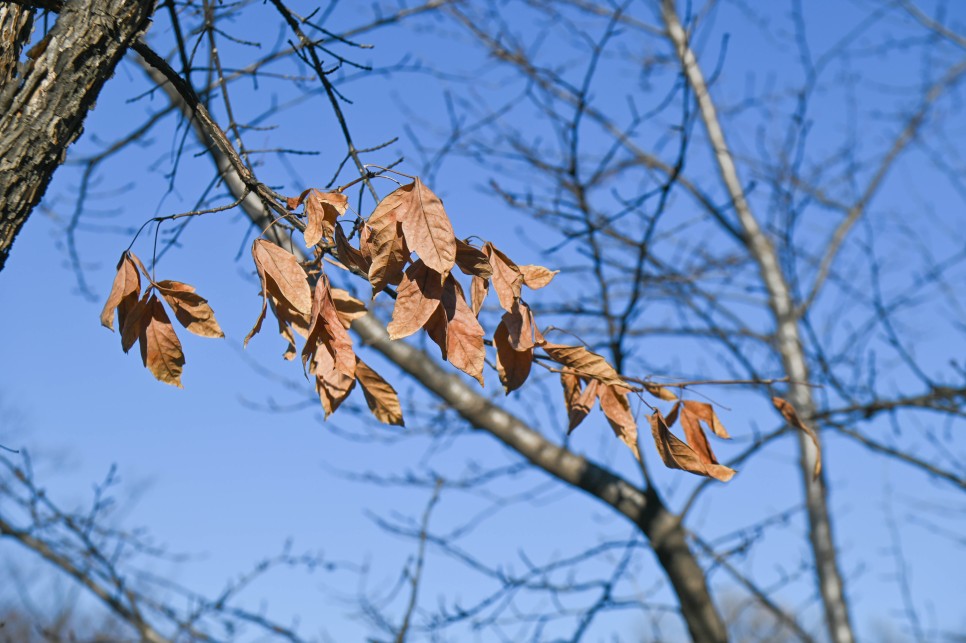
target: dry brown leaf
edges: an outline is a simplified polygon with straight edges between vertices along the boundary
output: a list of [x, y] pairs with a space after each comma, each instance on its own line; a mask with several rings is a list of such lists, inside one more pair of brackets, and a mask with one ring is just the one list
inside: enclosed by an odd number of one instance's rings
[[311, 188], [305, 190], [296, 197], [286, 197], [286, 206], [288, 210], [295, 210], [301, 205], [305, 198], [312, 190]]
[[718, 461], [711, 447], [704, 430], [700, 424], [705, 423], [717, 436], [724, 438], [730, 438], [710, 404], [691, 400], [675, 403], [668, 425], [672, 424], [675, 415], [679, 414], [681, 427], [684, 431], [687, 442], [701, 462], [707, 465], [717, 465]]
[[406, 337], [416, 332], [424, 326], [439, 306], [443, 290], [443, 286], [440, 274], [426, 266], [422, 259], [418, 259], [408, 267], [397, 291], [397, 296], [393, 310], [392, 319], [387, 328], [391, 340], [396, 340]]
[[244, 340], [245, 345], [256, 334], [260, 331], [269, 302], [281, 327], [287, 325], [304, 337], [307, 336], [311, 309], [311, 292], [305, 272], [293, 254], [265, 240], [260, 239], [253, 242], [252, 253], [262, 286], [262, 308], [255, 324]]
[[[252, 328], [243, 340], [243, 347], [246, 347], [249, 342], [261, 329], [262, 324], [266, 316], [268, 304], [267, 292], [263, 283], [262, 294], [262, 304], [259, 315]], [[281, 325], [281, 320], [278, 321]]]
[[338, 314], [343, 326], [347, 329], [349, 329], [353, 321], [363, 316], [368, 312], [364, 303], [351, 295], [344, 289], [330, 287], [330, 293], [335, 304]]
[[643, 385], [647, 392], [653, 396], [665, 401], [674, 401], [678, 400], [678, 397], [666, 387], [650, 382], [644, 382]]
[[816, 459], [813, 471], [813, 479], [817, 479], [821, 471], [821, 448], [818, 436], [814, 430], [803, 422], [792, 404], [783, 398], [773, 397], [772, 403], [790, 425], [804, 432], [809, 436], [816, 448]]
[[519, 269], [523, 276], [524, 284], [531, 289], [537, 289], [542, 288], [549, 284], [560, 270], [552, 271], [542, 266], [536, 265], [520, 265]]
[[672, 434], [667, 423], [658, 409], [649, 418], [656, 447], [661, 459], [667, 467], [678, 469], [726, 482], [734, 476], [735, 471], [727, 466], [716, 464], [709, 464], [702, 461], [698, 455], [692, 448]]
[[478, 380], [483, 387], [483, 367], [485, 362], [484, 331], [463, 297], [461, 288], [453, 275], [448, 275], [444, 284], [440, 308], [445, 312], [446, 320], [445, 331], [446, 359], [457, 368]]
[[579, 377], [572, 373], [566, 372], [562, 372], [560, 375], [564, 396], [565, 406], [569, 414], [570, 410], [580, 396], [582, 389], [582, 385]]
[[489, 280], [474, 276], [471, 280], [470, 292], [471, 294], [471, 308], [475, 315], [478, 317], [489, 288]]
[[151, 275], [143, 263], [134, 253], [129, 251], [128, 256], [137, 266], [142, 274], [151, 282]]
[[399, 194], [400, 190], [396, 190], [385, 197], [377, 206], [367, 221], [368, 232], [365, 238], [365, 250], [361, 250], [364, 256], [368, 250], [370, 263], [368, 277], [373, 289], [373, 297], [387, 286], [400, 283], [403, 269], [409, 258], [409, 252], [398, 217], [407, 205], [405, 198]]
[[404, 425], [401, 407], [398, 395], [391, 385], [365, 363], [357, 359], [356, 370], [356, 377], [362, 389], [369, 408], [376, 419], [385, 424], [402, 426]]
[[580, 376], [597, 380], [606, 385], [623, 386], [628, 386], [610, 364], [601, 356], [588, 350], [581, 346], [571, 346], [544, 342], [541, 347], [552, 360], [570, 369]]
[[600, 383], [596, 380], [590, 380], [584, 388], [573, 400], [572, 404], [568, 409], [568, 435], [584, 420], [591, 411], [598, 397], [600, 387]]
[[334, 412], [348, 396], [356, 384], [356, 378], [348, 376], [337, 368], [334, 360], [328, 349], [317, 351], [315, 358], [314, 369], [316, 376], [316, 390], [319, 395], [326, 419]]
[[456, 239], [456, 264], [464, 274], [484, 279], [489, 279], [493, 272], [486, 254], [463, 240]]
[[291, 326], [283, 321], [281, 318], [276, 318], [278, 325], [279, 334], [286, 342], [286, 349], [283, 354], [283, 359], [287, 361], [293, 360], [297, 354], [297, 350]]
[[436, 309], [424, 328], [429, 337], [435, 342], [440, 349], [441, 353], [441, 359], [445, 361], [448, 357], [447, 346], [447, 315], [442, 305]]
[[335, 240], [338, 259], [351, 271], [362, 275], [367, 276], [371, 262], [365, 257], [361, 251], [352, 247], [340, 225], [335, 225]]
[[671, 410], [665, 418], [666, 424], [668, 428], [672, 427], [675, 423], [677, 419], [681, 406], [680, 402], [676, 402], [673, 406]]
[[514, 349], [519, 351], [531, 349], [536, 345], [534, 336], [535, 326], [532, 312], [528, 305], [520, 299], [516, 299], [510, 311], [505, 313], [502, 317], [502, 321], [506, 326], [509, 336], [509, 342]]
[[713, 452], [710, 445], [697, 417], [688, 410], [687, 406], [680, 406], [680, 424], [684, 432], [686, 442], [690, 446], [702, 463], [709, 464], [717, 464], [718, 461]]
[[194, 287], [177, 281], [165, 280], [157, 283], [158, 290], [173, 311], [177, 319], [186, 329], [195, 334], [204, 337], [224, 337], [224, 333], [215, 318], [213, 311], [205, 298], [197, 294]]
[[370, 243], [372, 232], [371, 228], [367, 225], [363, 225], [359, 231], [359, 252], [363, 257], [367, 265], [371, 265], [372, 259]]
[[327, 276], [323, 272], [316, 283], [311, 314], [311, 321], [302, 355], [303, 365], [313, 362], [320, 346], [325, 346], [323, 352], [328, 351], [332, 357], [337, 371], [349, 377], [354, 377], [356, 360], [351, 339], [339, 316], [337, 309], [331, 295]]
[[[334, 351], [330, 347], [330, 337], [327, 331], [326, 324], [321, 312], [326, 286], [321, 286], [321, 279], [316, 285], [313, 298], [313, 308], [310, 316], [311, 322], [306, 339], [301, 352], [301, 361], [304, 369], [308, 371], [311, 365], [311, 371], [315, 371], [317, 356], [321, 347], [323, 353], [328, 351], [333, 360], [335, 356]], [[280, 329], [288, 327], [280, 319]]]
[[253, 243], [252, 254], [259, 274], [269, 293], [275, 295], [283, 305], [306, 317], [310, 314], [312, 303], [312, 295], [305, 272], [294, 255], [267, 240], [258, 239]]
[[160, 300], [153, 294], [146, 304], [145, 323], [139, 337], [140, 349], [143, 363], [159, 381], [182, 388], [180, 380], [185, 360], [180, 342]]
[[295, 310], [287, 305], [284, 299], [282, 299], [277, 286], [272, 279], [267, 279], [267, 290], [268, 298], [272, 311], [277, 318], [285, 323], [290, 325], [294, 331], [304, 338], [308, 336], [308, 330], [311, 323], [310, 314]]
[[150, 309], [148, 302], [152, 296], [150, 288], [141, 297], [128, 312], [125, 320], [124, 325], [121, 329], [122, 350], [127, 353], [139, 339], [150, 319]]
[[138, 269], [130, 257], [128, 252], [124, 252], [117, 265], [117, 270], [110, 294], [101, 313], [100, 319], [102, 324], [113, 331], [115, 309], [118, 315], [118, 329], [123, 329], [127, 316], [136, 305], [140, 297], [140, 278]]
[[457, 244], [451, 223], [439, 198], [417, 178], [412, 184], [402, 186], [385, 198], [398, 194], [400, 201], [404, 204], [397, 212], [397, 219], [401, 225], [408, 248], [417, 254], [427, 266], [443, 276], [447, 275], [454, 266], [457, 252]]
[[495, 330], [493, 340], [496, 351], [496, 365], [498, 374], [507, 394], [519, 388], [526, 380], [530, 374], [533, 357], [533, 352], [532, 348], [519, 351], [513, 348], [509, 339], [509, 334], [505, 323], [501, 322]]
[[523, 281], [523, 276], [516, 264], [489, 242], [483, 246], [483, 252], [487, 255], [493, 274], [491, 279], [493, 287], [497, 294], [501, 306], [507, 311], [511, 311], [514, 301], [520, 297]]
[[323, 192], [312, 189], [306, 197], [304, 213], [307, 218], [307, 224], [304, 233], [306, 247], [313, 247], [324, 238], [332, 241], [338, 217], [345, 213], [347, 206], [347, 196], [338, 192]]
[[600, 406], [615, 434], [632, 452], [635, 458], [640, 460], [640, 453], [638, 445], [638, 437], [637, 424], [630, 406], [627, 389], [611, 386], [601, 386], [599, 394]]
[[731, 437], [723, 426], [715, 412], [712, 405], [708, 403], [695, 401], [691, 400], [683, 401], [684, 408], [692, 415], [701, 421], [705, 423], [712, 432], [720, 438], [727, 439]]

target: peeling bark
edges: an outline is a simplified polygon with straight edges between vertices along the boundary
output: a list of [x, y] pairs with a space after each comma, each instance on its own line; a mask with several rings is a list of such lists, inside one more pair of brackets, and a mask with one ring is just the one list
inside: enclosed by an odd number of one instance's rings
[[[55, 170], [63, 163], [67, 147], [80, 135], [88, 111], [92, 108], [103, 85], [113, 74], [117, 64], [134, 41], [147, 27], [155, 4], [149, 0], [74, 0], [64, 4], [54, 26], [23, 69], [22, 76], [4, 84], [0, 97], [0, 271], [4, 266], [15, 238], [32, 211], [42, 198]], [[4, 34], [1, 71], [13, 71], [8, 61], [19, 58], [19, 51], [7, 50], [8, 37]], [[22, 6], [5, 4], [0, 9], [2, 17], [22, 16], [30, 11]]]

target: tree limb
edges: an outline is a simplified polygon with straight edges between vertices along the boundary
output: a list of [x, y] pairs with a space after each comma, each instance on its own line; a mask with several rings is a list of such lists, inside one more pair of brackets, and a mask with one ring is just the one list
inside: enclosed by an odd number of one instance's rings
[[[787, 375], [791, 381], [788, 396], [793, 406], [807, 419], [815, 415], [815, 405], [811, 390], [805, 383], [810, 382], [807, 364], [799, 332], [797, 312], [775, 249], [750, 208], [703, 73], [688, 40], [687, 34], [678, 17], [674, 0], [662, 0], [661, 11], [668, 37], [673, 45], [683, 73], [693, 90], [722, 181], [729, 195], [743, 231], [744, 243], [758, 266], [760, 277], [768, 293], [769, 307], [775, 322], [777, 349]], [[809, 534], [817, 571], [819, 591], [823, 601], [830, 638], [835, 643], [853, 643], [854, 635], [832, 535], [824, 473], [813, 480], [812, 473], [818, 450], [803, 433], [799, 434], [801, 465], [809, 524]]]
[[77, 0], [66, 5], [31, 63], [27, 65], [22, 80], [15, 85], [8, 84], [0, 96], [0, 271], [4, 266], [15, 238], [35, 206], [40, 202], [55, 171], [62, 163], [68, 146], [80, 135], [86, 117], [105, 83], [128, 48], [147, 27], [155, 3], [149, 0]]

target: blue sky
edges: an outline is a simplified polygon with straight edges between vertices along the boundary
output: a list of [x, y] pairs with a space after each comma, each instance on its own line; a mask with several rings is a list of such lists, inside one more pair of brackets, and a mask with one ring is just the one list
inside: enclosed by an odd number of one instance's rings
[[[516, 460], [492, 440], [452, 425], [453, 437], [431, 442], [417, 420], [405, 428], [374, 428], [346, 409], [324, 423], [297, 365], [280, 361], [283, 345], [265, 330], [242, 353], [241, 341], [258, 314], [259, 299], [247, 251], [251, 233], [235, 212], [197, 218], [157, 268], [158, 277], [190, 282], [210, 301], [228, 339], [208, 341], [181, 333], [187, 358], [183, 391], [154, 382], [135, 354], [122, 355], [117, 334], [101, 329], [97, 315], [130, 234], [85, 230], [78, 236], [83, 268], [97, 301], [82, 296], [64, 244], [64, 222], [70, 217], [79, 179], [77, 168], [64, 168], [18, 239], [0, 279], [0, 353], [0, 443], [30, 450], [44, 488], [68, 505], [88, 499], [92, 486], [116, 462], [127, 490], [140, 490], [123, 517], [124, 525], [148, 527], [158, 543], [198, 557], [183, 563], [152, 563], [153, 569], [203, 593], [214, 594], [230, 579], [292, 540], [294, 551], [323, 552], [326, 559], [370, 569], [364, 577], [351, 570], [273, 573], [247, 595], [248, 605], [264, 605], [281, 621], [299, 616], [304, 635], [323, 630], [335, 641], [358, 640], [367, 632], [353, 599], [361, 587], [377, 593], [392, 584], [415, 549], [414, 542], [384, 533], [371, 517], [420, 516], [430, 490], [365, 484], [334, 472], [400, 474], [433, 470], [455, 477]], [[830, 434], [826, 451], [838, 543], [860, 634], [901, 620], [887, 516], [906, 522], [902, 546], [913, 557], [912, 591], [930, 632], [966, 627], [960, 612], [962, 548], [920, 517], [962, 531], [963, 499], [949, 488]], [[499, 72], [485, 71], [473, 90], [415, 69], [416, 63], [455, 72], [488, 69], [481, 54], [457, 43], [452, 26], [419, 19], [406, 27], [375, 32], [361, 58], [383, 68], [406, 60], [402, 72], [343, 83], [350, 124], [365, 146], [401, 135], [394, 149], [408, 158], [403, 171], [420, 172], [419, 154], [405, 124], [432, 144], [433, 127], [447, 122], [443, 90], [455, 91], [458, 100], [506, 101]], [[588, 545], [631, 535], [628, 526], [604, 508], [533, 473], [498, 482], [492, 493], [510, 496], [530, 487], [542, 489], [535, 500], [496, 513], [458, 542], [490, 563], [521, 570], [523, 555], [541, 562], [579, 552]], [[174, 192], [165, 194], [173, 147], [171, 127], [152, 133], [149, 143], [103, 165], [87, 222], [135, 228], [147, 217], [191, 209], [210, 178], [209, 159], [183, 156]], [[459, 236], [476, 234], [492, 240], [520, 263], [567, 264], [573, 256], [542, 254], [549, 231], [529, 224], [486, 193], [489, 170], [456, 156], [444, 164], [431, 185], [444, 199]], [[795, 444], [787, 439], [756, 457], [729, 485], [716, 485], [689, 518], [689, 526], [712, 538], [801, 503]], [[922, 217], [909, 237], [887, 237], [881, 250], [891, 289], [908, 278], [888, 259], [907, 245], [924, 244], [941, 254], [963, 243], [954, 223], [963, 203], [916, 150], [897, 168], [880, 197], [882, 220]], [[768, 39], [736, 5], [722, 2], [708, 36], [700, 42], [705, 66], [716, 60], [722, 32], [731, 34], [716, 98], [734, 106], [751, 91], [783, 92], [796, 83], [795, 48]], [[931, 73], [923, 58], [892, 50], [879, 61], [858, 39], [839, 81], [817, 98], [812, 153], [819, 159], [850, 135], [850, 114], [833, 110], [851, 98], [863, 105], [862, 118], [875, 118], [863, 100], [891, 94], [898, 105], [912, 93], [910, 78]], [[344, 147], [323, 99], [316, 95], [278, 118], [279, 130], [251, 133], [249, 146], [319, 149], [320, 156], [264, 157], [263, 178], [290, 193], [328, 181]], [[108, 85], [72, 154], [79, 157], [132, 127], [163, 102], [163, 95], [127, 103], [146, 88], [135, 66], [127, 64]], [[792, 572], [809, 557], [799, 513], [776, 529], [740, 565], [767, 580]], [[808, 33], [815, 51], [836, 41], [870, 10], [865, 3], [807, 3]], [[776, 427], [777, 418], [753, 392], [728, 390], [711, 393], [726, 408], [721, 419], [738, 438]], [[480, 595], [488, 586], [437, 551], [428, 564], [423, 596], [431, 609], [439, 597]], [[633, 463], [596, 414], [573, 436], [572, 446], [637, 480]], [[666, 340], [651, 340], [641, 345], [647, 361], [726, 376], [717, 356], [692, 352]], [[508, 403], [549, 434], [560, 430], [563, 412], [545, 412], [544, 400], [557, 395], [555, 380], [533, 383]], [[730, 141], [740, 155], [753, 155], [768, 135], [768, 108], [737, 111]], [[433, 520], [442, 533], [461, 524], [490, 504], [487, 498], [445, 491]], [[917, 349], [932, 369], [940, 369], [963, 342], [944, 325], [942, 332], [920, 327]], [[663, 471], [652, 451], [644, 453], [672, 504], [681, 502], [697, 481], [683, 473]], [[778, 598], [804, 614], [803, 624], [818, 631], [822, 620], [805, 581]], [[372, 356], [372, 363], [429, 417], [437, 407], [399, 372]], [[645, 616], [626, 611], [601, 624], [594, 641], [644, 628]], [[243, 113], [257, 115], [285, 85], [266, 80], [258, 93], [238, 89]], [[603, 72], [594, 100], [609, 106], [630, 82], [618, 68]], [[880, 151], [890, 124], [884, 115], [855, 146], [860, 159]], [[645, 553], [631, 583], [643, 592], [661, 577]], [[760, 18], [778, 35], [790, 33], [785, 3]], [[543, 126], [523, 104], [512, 121], [536, 136]], [[342, 27], [364, 22], [359, 6], [342, 8], [331, 19]], [[0, 552], [19, 567], [33, 565], [31, 557], [7, 545]], [[962, 127], [946, 117], [948, 145], [964, 141]], [[963, 442], [951, 428], [952, 462], [962, 462]], [[564, 52], [565, 39], [544, 45], [540, 56]], [[836, 298], [821, 302], [825, 316], [849, 302]], [[259, 18], [246, 16], [236, 30], [257, 32]], [[962, 107], [960, 94], [940, 106], [945, 116]], [[143, 259], [151, 256], [148, 236], [133, 248]], [[844, 342], [846, 322], [826, 332]], [[486, 391], [495, 395], [500, 384], [490, 372]], [[668, 637], [679, 636], [672, 618], [664, 618]], [[269, 379], [251, 366], [253, 361], [277, 377]], [[715, 445], [726, 458], [740, 448]], [[719, 572], [712, 580], [719, 589], [728, 583]], [[163, 43], [169, 35], [157, 28], [152, 37]], [[886, 22], [877, 36], [901, 28]], [[953, 309], [939, 312], [944, 321], [955, 320]], [[658, 141], [665, 132], [656, 124], [650, 135]], [[917, 452], [931, 453], [933, 446], [913, 444]], [[586, 571], [606, 574], [606, 563]], [[902, 440], [921, 428], [911, 423]], [[112, 193], [130, 182], [136, 190]], [[821, 218], [805, 224], [822, 230]], [[931, 506], [949, 508], [939, 517]], [[226, 56], [241, 50], [226, 44]]]

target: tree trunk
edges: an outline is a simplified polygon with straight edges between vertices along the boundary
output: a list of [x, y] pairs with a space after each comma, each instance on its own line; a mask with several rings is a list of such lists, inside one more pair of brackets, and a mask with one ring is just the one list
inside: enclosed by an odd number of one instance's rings
[[[33, 13], [30, 9], [12, 4], [0, 4], [0, 96], [3, 96], [16, 85], [19, 74], [18, 66], [23, 48], [29, 40], [32, 24]], [[4, 100], [0, 98], [0, 105]]]
[[[727, 190], [742, 228], [744, 245], [758, 266], [761, 281], [768, 294], [770, 312], [775, 322], [775, 336], [778, 353], [790, 382], [790, 401], [808, 422], [814, 415], [815, 408], [809, 387], [807, 363], [798, 327], [798, 317], [790, 289], [773, 245], [751, 210], [748, 203], [704, 77], [677, 13], [674, 0], [662, 0], [662, 13], [668, 36], [675, 48], [683, 73], [694, 92], [722, 180]], [[817, 451], [811, 441], [802, 434], [799, 441], [801, 452], [801, 473], [804, 479], [805, 500], [809, 524], [809, 535], [817, 572], [818, 588], [823, 604], [830, 640], [834, 643], [854, 643], [854, 636], [832, 533], [824, 477], [812, 481], [812, 473]]]
[[[150, 0], [72, 0], [63, 4], [55, 24], [43, 42], [32, 50], [33, 59], [23, 66], [23, 73], [12, 80], [6, 74], [0, 98], [0, 271], [5, 264], [15, 237], [44, 194], [54, 172], [63, 162], [67, 148], [80, 134], [88, 111], [92, 108], [105, 81], [113, 75], [116, 66], [135, 39], [147, 28], [155, 4]], [[15, 69], [25, 39], [22, 26], [11, 38], [3, 31], [3, 52], [0, 56], [0, 71], [9, 72]], [[24, 7], [5, 4], [0, 9], [4, 29], [14, 29], [28, 11]]]
[[459, 377], [449, 372], [422, 351], [402, 341], [391, 341], [384, 327], [371, 313], [354, 321], [352, 327], [361, 339], [414, 378], [476, 428], [489, 433], [546, 473], [597, 498], [634, 522], [649, 540], [661, 566], [671, 583], [678, 598], [682, 615], [692, 639], [704, 643], [727, 642], [727, 630], [713, 603], [704, 572], [687, 542], [685, 531], [677, 517], [669, 511], [655, 490], [642, 491], [608, 470], [549, 441], [521, 420], [490, 401]]

